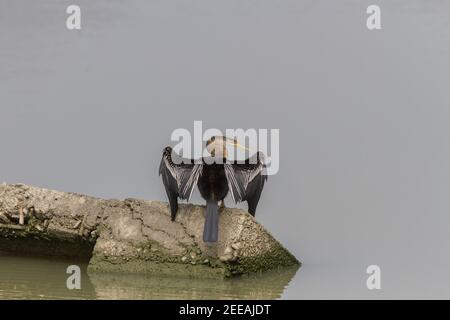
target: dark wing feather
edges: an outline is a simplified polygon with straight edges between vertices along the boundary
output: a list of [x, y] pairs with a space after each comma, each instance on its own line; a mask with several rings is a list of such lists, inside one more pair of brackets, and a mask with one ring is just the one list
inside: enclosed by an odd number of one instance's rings
[[264, 184], [267, 179], [267, 175], [265, 171], [264, 157], [262, 153], [258, 152], [256, 155], [256, 159], [252, 158], [247, 159], [244, 163], [226, 163], [224, 166], [230, 192], [234, 201], [236, 202], [247, 201], [249, 205], [249, 212], [254, 215]]
[[190, 200], [193, 191], [202, 172], [203, 167], [202, 163], [196, 163], [192, 160], [177, 158], [176, 164], [172, 158], [172, 147], [166, 147], [163, 151], [163, 153], [159, 169], [159, 173], [162, 177], [163, 183], [170, 202], [172, 214], [172, 218], [174, 220], [178, 206], [177, 202], [177, 198]]

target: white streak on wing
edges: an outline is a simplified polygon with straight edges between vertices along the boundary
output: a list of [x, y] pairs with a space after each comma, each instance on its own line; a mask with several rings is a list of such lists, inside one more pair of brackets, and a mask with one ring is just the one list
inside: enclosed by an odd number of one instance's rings
[[234, 202], [237, 203], [236, 198], [234, 194], [233, 182], [233, 178], [235, 180], [233, 173], [230, 173], [230, 170], [232, 170], [231, 165], [227, 164], [225, 164], [224, 167], [227, 180], [232, 197]]
[[164, 162], [167, 169], [168, 167], [168, 169], [173, 177], [174, 177], [178, 184], [178, 176], [177, 172], [170, 162], [168, 158], [169, 157], [164, 157]]
[[[232, 197], [235, 202], [240, 201], [244, 198], [245, 194], [242, 194], [241, 189], [238, 182], [236, 178], [235, 172], [231, 164], [224, 164], [225, 171], [229, 186], [230, 192], [231, 190]], [[244, 191], [247, 187], [247, 183], [246, 182], [244, 186]], [[235, 195], [234, 193], [236, 190], [237, 194]]]
[[[253, 170], [245, 169], [239, 169], [235, 170], [233, 166], [228, 163], [224, 164], [225, 172], [228, 182], [229, 188], [231, 192], [232, 197], [235, 202], [240, 201], [246, 197], [246, 193], [248, 185], [253, 179], [261, 173], [264, 167], [264, 157], [262, 153], [259, 153], [259, 159], [258, 164]], [[238, 175], [243, 179], [241, 187], [238, 180], [238, 179], [235, 177]], [[235, 196], [235, 192], [237, 193]]]
[[189, 201], [192, 195], [194, 188], [193, 186], [197, 184], [198, 179], [201, 174], [203, 167], [203, 165], [201, 164], [195, 164], [193, 168], [190, 175], [188, 180], [184, 187], [183, 191], [183, 195], [184, 194], [190, 189], [189, 195], [187, 197], [187, 201]]
[[[189, 201], [192, 195], [195, 186], [201, 173], [203, 168], [203, 164], [195, 164], [192, 169], [189, 169], [175, 166], [170, 159], [170, 155], [164, 157], [164, 162], [166, 167], [175, 180], [179, 191], [178, 193], [184, 197], [189, 190], [189, 193], [186, 198]], [[183, 186], [182, 182], [186, 180], [186, 175], [188, 175], [187, 181]]]

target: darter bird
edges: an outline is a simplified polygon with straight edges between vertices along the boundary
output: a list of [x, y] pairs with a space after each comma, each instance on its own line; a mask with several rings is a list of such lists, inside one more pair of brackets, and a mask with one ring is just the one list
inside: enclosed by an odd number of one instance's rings
[[229, 192], [235, 202], [247, 201], [249, 213], [254, 216], [267, 177], [263, 152], [257, 152], [255, 156], [242, 161], [228, 161], [227, 156], [227, 145], [248, 149], [237, 142], [237, 140], [222, 136], [214, 136], [206, 142], [206, 149], [212, 155], [197, 161], [190, 159], [181, 159], [177, 154], [173, 153], [171, 147], [166, 147], [163, 152], [159, 170], [169, 200], [171, 212], [171, 220], [175, 220], [178, 209], [178, 198], [189, 201], [196, 185], [203, 199], [206, 199], [206, 210], [203, 237], [203, 242], [216, 242], [218, 238], [219, 214], [219, 202], [224, 200]]

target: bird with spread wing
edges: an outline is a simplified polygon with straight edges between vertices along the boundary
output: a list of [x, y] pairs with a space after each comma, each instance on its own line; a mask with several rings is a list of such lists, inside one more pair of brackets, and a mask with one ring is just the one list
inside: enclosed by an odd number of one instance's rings
[[263, 152], [257, 152], [253, 157], [241, 162], [237, 161], [228, 161], [227, 156], [227, 145], [248, 149], [241, 145], [236, 140], [221, 136], [214, 136], [206, 142], [206, 148], [212, 157], [203, 158], [198, 161], [190, 159], [182, 159], [174, 153], [171, 147], [166, 147], [163, 152], [159, 170], [169, 200], [172, 221], [175, 220], [178, 209], [178, 198], [189, 201], [196, 186], [199, 190], [202, 198], [206, 200], [206, 210], [203, 237], [203, 242], [216, 242], [218, 238], [219, 216], [219, 203], [230, 193], [235, 202], [247, 201], [249, 213], [254, 216], [267, 177]]

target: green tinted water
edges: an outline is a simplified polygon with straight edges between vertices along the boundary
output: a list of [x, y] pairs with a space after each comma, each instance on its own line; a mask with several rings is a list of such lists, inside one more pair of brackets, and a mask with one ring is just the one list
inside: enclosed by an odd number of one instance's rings
[[[262, 275], [255, 275], [225, 280], [197, 279], [174, 277], [158, 277], [147, 275], [117, 274], [86, 274], [87, 264], [74, 261], [61, 261], [44, 258], [12, 256], [0, 253], [0, 299], [275, 299], [280, 298], [289, 282], [296, 273], [297, 268], [273, 271]], [[81, 267], [81, 290], [69, 290], [66, 285], [67, 279], [70, 275], [66, 273], [67, 267], [73, 263]]]

